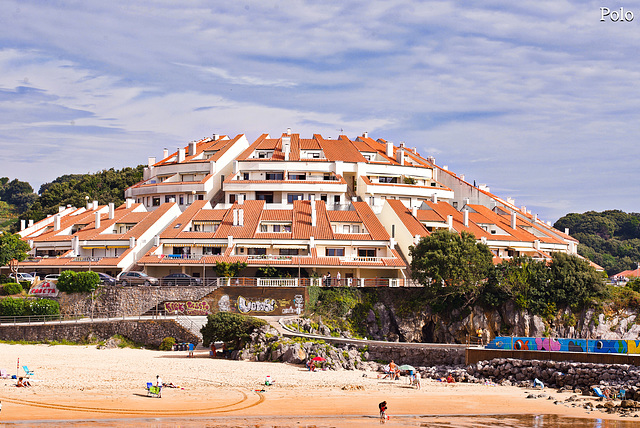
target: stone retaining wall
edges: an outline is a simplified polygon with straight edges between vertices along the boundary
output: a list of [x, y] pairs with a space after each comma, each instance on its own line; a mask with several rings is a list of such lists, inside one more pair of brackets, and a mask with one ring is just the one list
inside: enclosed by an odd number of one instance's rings
[[55, 340], [60, 341], [65, 340], [73, 342], [81, 342], [91, 338], [99, 340], [105, 340], [115, 335], [120, 335], [145, 346], [158, 347], [165, 337], [173, 337], [178, 342], [198, 343], [200, 339], [171, 319], [160, 319], [158, 320], [116, 320], [101, 322], [54, 323], [26, 325], [0, 325], [0, 340], [17, 341], [51, 341]]
[[89, 293], [77, 293], [71, 294], [61, 293], [56, 299], [60, 304], [62, 315], [85, 314], [92, 314], [92, 306], [95, 317], [106, 313], [113, 317], [132, 316], [138, 316], [156, 308], [157, 305], [167, 301], [183, 301], [187, 300], [197, 301], [214, 291], [218, 287], [208, 286], [148, 286], [118, 287], [101, 287], [94, 292], [93, 296]]
[[402, 344], [388, 345], [382, 345], [372, 344], [368, 346], [368, 359], [376, 361], [384, 361], [388, 362], [393, 360], [402, 364], [409, 364], [417, 367], [422, 366], [445, 365], [450, 366], [465, 365], [465, 348], [429, 347], [418, 347], [412, 344], [408, 344], [404, 347]]

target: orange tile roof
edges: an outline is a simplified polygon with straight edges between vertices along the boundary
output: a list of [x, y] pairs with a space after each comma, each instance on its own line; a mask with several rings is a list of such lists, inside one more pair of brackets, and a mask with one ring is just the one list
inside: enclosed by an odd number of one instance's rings
[[[413, 216], [411, 212], [400, 200], [394, 199], [387, 199], [386, 201], [389, 205], [394, 211], [411, 235], [414, 236], [418, 235], [421, 236], [428, 236], [429, 233], [424, 225]], [[422, 211], [418, 211], [419, 214]]]
[[367, 203], [362, 201], [363, 202], [352, 202], [352, 204], [365, 225], [366, 228], [372, 239], [377, 240], [389, 240], [390, 236], [378, 219]]

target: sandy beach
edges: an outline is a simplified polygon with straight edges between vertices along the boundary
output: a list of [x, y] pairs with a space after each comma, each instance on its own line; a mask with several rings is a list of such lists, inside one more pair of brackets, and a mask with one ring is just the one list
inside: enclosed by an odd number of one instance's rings
[[[376, 417], [378, 403], [384, 400], [389, 402], [389, 415], [537, 415], [559, 415], [580, 418], [621, 419], [617, 415], [587, 410], [564, 402], [571, 394], [544, 389], [543, 393], [554, 398], [526, 399], [527, 395], [541, 392], [514, 387], [459, 383], [449, 384], [423, 379], [421, 391], [410, 387], [405, 379], [398, 381], [379, 379], [376, 372], [350, 371], [325, 371], [309, 372], [304, 367], [279, 363], [246, 362], [209, 358], [207, 350], [196, 351], [195, 358], [187, 358], [186, 352], [121, 349], [98, 349], [94, 346], [9, 345], [0, 343], [0, 367], [12, 374], [24, 375], [23, 365], [34, 371], [31, 388], [17, 388], [13, 379], [0, 379], [0, 399], [2, 403], [1, 421], [106, 420], [125, 418], [159, 418], [210, 417], [214, 418], [245, 417], [257, 420], [279, 417], [355, 417], [355, 422], [337, 426], [358, 426], [357, 419]], [[162, 398], [148, 397], [145, 384], [154, 381], [159, 374], [165, 383], [172, 383], [176, 388], [163, 388]], [[275, 381], [274, 385], [265, 387], [264, 382], [267, 375]]]

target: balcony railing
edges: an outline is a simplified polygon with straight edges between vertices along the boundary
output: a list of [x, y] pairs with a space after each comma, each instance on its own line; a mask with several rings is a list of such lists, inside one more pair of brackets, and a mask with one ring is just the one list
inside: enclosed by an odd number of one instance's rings
[[249, 260], [286, 260], [290, 261], [293, 257], [297, 257], [298, 256], [286, 255], [248, 255], [247, 258]]

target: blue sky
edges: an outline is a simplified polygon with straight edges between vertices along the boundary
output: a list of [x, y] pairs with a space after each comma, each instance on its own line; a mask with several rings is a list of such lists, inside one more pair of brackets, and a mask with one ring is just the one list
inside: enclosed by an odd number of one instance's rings
[[62, 175], [145, 164], [149, 156], [160, 157], [165, 147], [171, 150], [208, 135], [245, 133], [251, 142], [265, 131], [275, 136], [289, 128], [303, 136], [337, 137], [341, 132], [353, 138], [367, 130], [370, 136], [408, 145], [473, 182], [487, 184], [499, 197], [512, 197], [545, 220], [553, 221], [569, 212], [612, 209], [640, 212], [638, 152], [640, 97], [638, 57], [640, 33], [640, 4], [624, 7], [635, 15], [633, 22], [600, 21], [602, 5], [618, 11], [621, 5], [589, 1], [382, 1], [320, 2], [262, 0], [241, 2], [167, 1], [2, 1], [0, 8], [3, 18], [0, 43], [0, 175], [27, 181], [35, 188]]

